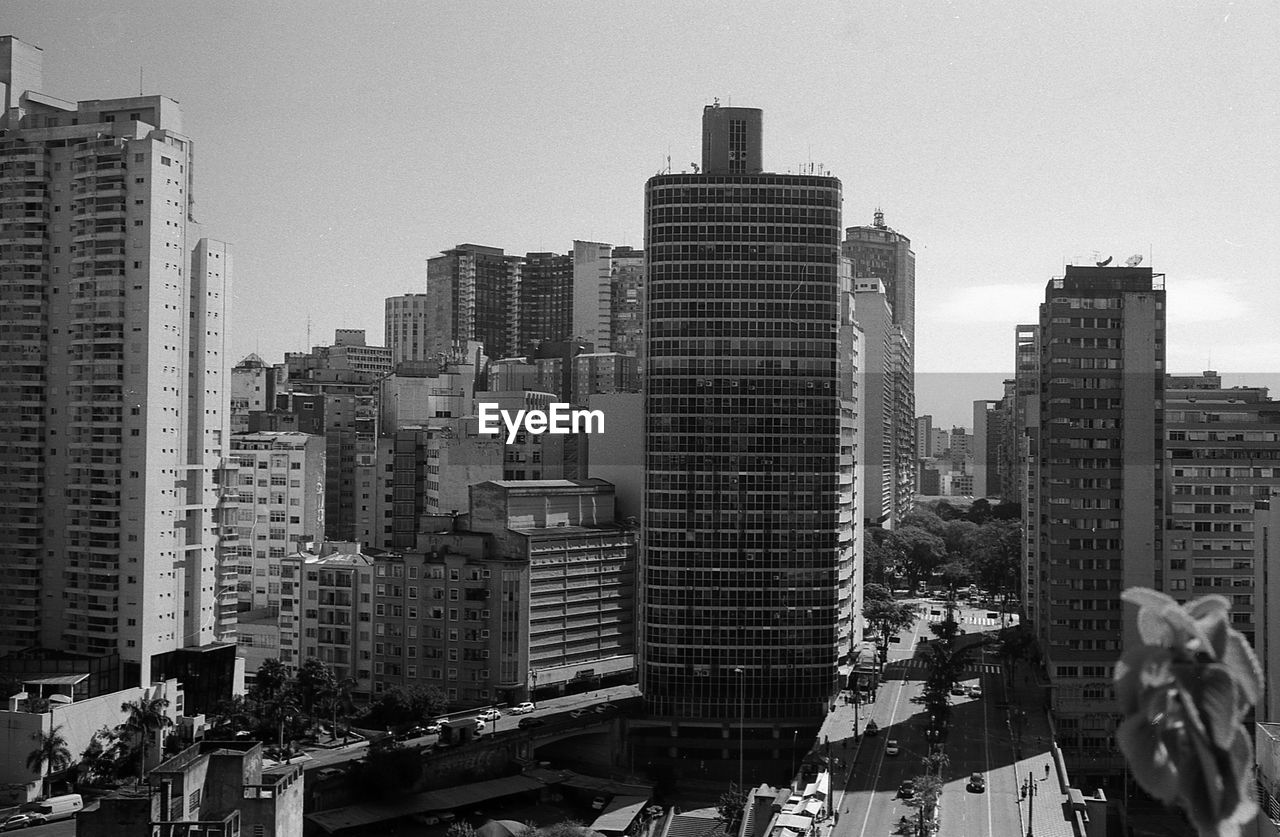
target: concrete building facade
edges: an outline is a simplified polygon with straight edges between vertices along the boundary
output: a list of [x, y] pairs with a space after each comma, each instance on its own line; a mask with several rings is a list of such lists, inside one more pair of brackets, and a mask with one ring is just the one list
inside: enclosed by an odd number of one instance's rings
[[523, 343], [520, 331], [520, 290], [523, 258], [518, 256], [507, 256], [502, 249], [469, 244], [463, 244], [427, 260], [427, 321], [426, 325], [427, 357], [446, 355], [456, 346], [473, 340], [481, 342], [488, 357], [505, 358], [514, 355]]
[[238, 465], [236, 490], [239, 494], [237, 556], [237, 597], [242, 610], [278, 609], [281, 592], [281, 564], [285, 557], [302, 549], [307, 542], [323, 540], [325, 508], [324, 498], [326, 446], [324, 437], [296, 432], [235, 433], [231, 440], [231, 452]]
[[229, 395], [225, 335], [232, 267], [227, 245], [201, 236], [191, 214], [192, 142], [184, 133], [178, 104], [160, 95], [69, 103], [25, 86], [41, 79], [42, 51], [11, 36], [0, 37], [0, 81], [8, 107], [0, 120], [0, 319], [0, 501], [0, 654], [34, 648], [95, 658], [117, 655], [122, 663], [119, 687], [148, 685], [174, 668], [178, 655], [234, 636], [234, 601], [218, 595], [223, 579], [219, 474], [228, 440]]
[[677, 766], [691, 758], [722, 758], [729, 729], [742, 725], [748, 761], [777, 759], [783, 747], [776, 730], [816, 729], [838, 684], [837, 666], [848, 653], [849, 608], [854, 594], [855, 382], [854, 331], [852, 286], [839, 256], [841, 184], [835, 177], [762, 173], [759, 110], [708, 105], [704, 112], [704, 173], [655, 175], [646, 183], [646, 372], [645, 486], [642, 627], [642, 687], [652, 728], [639, 730], [638, 745], [654, 758]]
[[1164, 277], [1148, 268], [1067, 266], [1065, 276], [1049, 281], [1040, 313], [1039, 497], [1036, 506], [1025, 511], [1034, 520], [1043, 520], [1036, 552], [1039, 603], [1033, 623], [1051, 682], [1051, 702], [1063, 755], [1079, 774], [1100, 774], [1122, 769], [1123, 762], [1115, 748], [1114, 731], [1118, 720], [1108, 702], [1114, 663], [1128, 644], [1138, 640], [1134, 613], [1126, 619], [1119, 593], [1132, 586], [1162, 588], [1165, 456]]
[[1232, 626], [1254, 642], [1265, 621], [1263, 605], [1267, 600], [1257, 584], [1259, 556], [1255, 539], [1255, 501], [1268, 501], [1280, 487], [1280, 405], [1270, 399], [1266, 387], [1223, 387], [1221, 377], [1211, 370], [1197, 376], [1167, 376], [1165, 419], [1168, 497], [1163, 573], [1164, 591], [1180, 601], [1218, 593], [1230, 601]]
[[389, 352], [392, 367], [407, 361], [425, 361], [431, 359], [428, 354], [428, 327], [429, 317], [428, 298], [426, 294], [404, 294], [386, 298], [384, 305], [384, 341]]

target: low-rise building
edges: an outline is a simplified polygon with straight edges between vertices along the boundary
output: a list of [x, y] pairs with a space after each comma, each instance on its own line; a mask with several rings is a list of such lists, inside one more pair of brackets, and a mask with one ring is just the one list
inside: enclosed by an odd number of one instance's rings
[[101, 799], [97, 809], [82, 811], [75, 820], [78, 837], [287, 837], [302, 837], [304, 771], [300, 764], [268, 772], [263, 769], [262, 745], [256, 742], [197, 742], [160, 764], [147, 777], [147, 786], [119, 790]]

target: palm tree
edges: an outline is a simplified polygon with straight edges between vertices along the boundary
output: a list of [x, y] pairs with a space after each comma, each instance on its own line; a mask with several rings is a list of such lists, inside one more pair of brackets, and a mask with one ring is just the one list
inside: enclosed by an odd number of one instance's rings
[[146, 777], [146, 760], [149, 739], [157, 732], [173, 725], [172, 721], [164, 711], [171, 703], [165, 698], [149, 698], [144, 695], [133, 701], [126, 702], [121, 705], [121, 710], [129, 714], [122, 726], [130, 736], [137, 735], [141, 742], [141, 751], [140, 780]]
[[44, 795], [48, 796], [48, 776], [61, 772], [71, 765], [72, 757], [65, 738], [61, 733], [62, 725], [51, 727], [47, 733], [40, 731], [33, 733], [31, 737], [37, 744], [37, 748], [28, 755], [26, 764], [29, 769], [42, 775]]

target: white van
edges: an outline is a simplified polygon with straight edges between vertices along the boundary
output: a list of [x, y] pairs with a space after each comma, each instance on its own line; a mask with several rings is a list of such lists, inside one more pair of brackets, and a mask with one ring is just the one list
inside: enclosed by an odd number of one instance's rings
[[52, 822], [73, 817], [85, 807], [81, 794], [66, 794], [24, 804], [20, 809], [24, 813], [36, 813], [43, 817], [45, 822]]

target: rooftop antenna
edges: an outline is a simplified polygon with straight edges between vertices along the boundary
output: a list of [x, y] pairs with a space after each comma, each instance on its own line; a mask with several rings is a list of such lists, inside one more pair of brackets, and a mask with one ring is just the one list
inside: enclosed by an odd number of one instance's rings
[[144, 66], [140, 65], [139, 72], [139, 96], [143, 96], [143, 67]]

